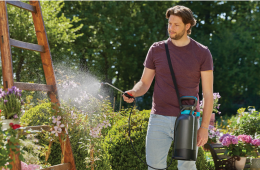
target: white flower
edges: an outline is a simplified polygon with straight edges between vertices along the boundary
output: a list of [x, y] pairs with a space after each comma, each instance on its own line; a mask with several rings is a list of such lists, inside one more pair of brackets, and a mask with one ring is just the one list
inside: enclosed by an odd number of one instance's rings
[[56, 126], [55, 125], [54, 129], [55, 130], [50, 132], [56, 135], [54, 136], [58, 136], [59, 133], [61, 133], [61, 129]]
[[63, 127], [65, 127], [64, 124], [59, 124], [62, 122], [58, 121], [57, 123], [57, 127], [61, 129]]

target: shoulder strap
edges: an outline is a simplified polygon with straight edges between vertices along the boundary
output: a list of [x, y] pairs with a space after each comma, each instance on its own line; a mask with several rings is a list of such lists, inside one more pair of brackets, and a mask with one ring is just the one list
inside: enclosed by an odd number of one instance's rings
[[177, 84], [174, 72], [172, 66], [170, 56], [168, 46], [167, 41], [166, 39], [165, 44], [166, 53], [167, 57], [169, 66], [172, 78], [175, 88], [178, 99], [179, 105], [182, 110], [182, 106], [179, 93]]

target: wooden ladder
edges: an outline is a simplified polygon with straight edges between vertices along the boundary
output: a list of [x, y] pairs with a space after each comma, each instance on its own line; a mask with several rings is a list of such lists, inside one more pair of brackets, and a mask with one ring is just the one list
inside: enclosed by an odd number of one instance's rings
[[[51, 102], [59, 105], [59, 101], [57, 97], [57, 90], [55, 76], [53, 68], [50, 50], [46, 32], [42, 14], [40, 5], [40, 1], [28, 1], [31, 3], [29, 4], [18, 1], [0, 1], [0, 33], [1, 57], [2, 61], [3, 83], [4, 89], [7, 90], [13, 86], [15, 86], [22, 90], [39, 91], [46, 91], [51, 100]], [[13, 77], [12, 57], [11, 52], [11, 46], [34, 51], [40, 52], [42, 64], [46, 81], [46, 84], [25, 83], [19, 82], [14, 82]], [[6, 3], [14, 6], [31, 12], [32, 13], [38, 44], [34, 44], [20, 41], [10, 38], [8, 20], [7, 8]], [[61, 136], [60, 138], [61, 146], [66, 146], [61, 148], [64, 155], [64, 163], [47, 168], [44, 170], [76, 170], [74, 159], [70, 142], [69, 137], [67, 137], [66, 144], [62, 144]], [[12, 155], [16, 161], [11, 163], [12, 167], [12, 170], [21, 170], [21, 163], [18, 157], [20, 155]], [[43, 126], [39, 126], [37, 127], [28, 127], [25, 129], [33, 129], [37, 130], [45, 128]]]

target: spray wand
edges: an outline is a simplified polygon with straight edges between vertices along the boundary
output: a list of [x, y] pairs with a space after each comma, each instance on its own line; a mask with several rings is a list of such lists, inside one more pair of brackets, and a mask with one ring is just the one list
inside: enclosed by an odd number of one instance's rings
[[102, 82], [101, 85], [106, 84], [117, 90], [127, 97], [130, 98], [134, 98], [133, 95], [128, 93], [124, 92], [121, 90], [110, 84], [106, 82]]

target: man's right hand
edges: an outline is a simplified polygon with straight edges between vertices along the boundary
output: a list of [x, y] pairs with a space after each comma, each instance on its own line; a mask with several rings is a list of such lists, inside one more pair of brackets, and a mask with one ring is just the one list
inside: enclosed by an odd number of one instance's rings
[[[124, 101], [128, 103], [132, 103], [134, 100], [134, 98], [129, 98], [124, 95], [123, 96]], [[135, 91], [131, 90], [130, 90], [128, 91], [126, 91], [126, 93], [131, 94], [133, 97], [135, 93]]]

